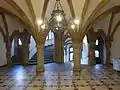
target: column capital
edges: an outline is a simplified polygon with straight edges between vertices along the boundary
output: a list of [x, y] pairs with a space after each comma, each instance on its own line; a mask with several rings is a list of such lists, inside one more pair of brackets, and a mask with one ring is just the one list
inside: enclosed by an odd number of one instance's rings
[[44, 44], [36, 44], [37, 49], [44, 48]]
[[92, 40], [88, 40], [88, 43], [91, 44], [95, 44], [96, 40], [94, 39]]
[[80, 49], [81, 48], [83, 43], [81, 42], [77, 43], [79, 42], [73, 42], [73, 46], [76, 50], [77, 48]]
[[111, 41], [106, 41], [106, 47], [111, 47]]

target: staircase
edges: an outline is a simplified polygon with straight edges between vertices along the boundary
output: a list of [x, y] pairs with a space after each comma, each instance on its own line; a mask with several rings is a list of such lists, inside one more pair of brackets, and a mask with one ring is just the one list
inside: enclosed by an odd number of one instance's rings
[[[54, 62], [53, 61], [53, 56], [54, 50], [53, 52], [54, 48], [53, 44], [51, 45], [45, 46], [44, 51], [44, 62], [45, 64], [50, 63]], [[29, 62], [29, 64], [37, 64], [37, 51], [33, 56]]]
[[44, 50], [44, 61], [45, 65], [47, 63], [52, 63], [53, 61], [53, 55], [54, 51], [52, 50], [54, 50], [54, 46], [52, 45], [48, 45], [50, 46], [46, 46]]

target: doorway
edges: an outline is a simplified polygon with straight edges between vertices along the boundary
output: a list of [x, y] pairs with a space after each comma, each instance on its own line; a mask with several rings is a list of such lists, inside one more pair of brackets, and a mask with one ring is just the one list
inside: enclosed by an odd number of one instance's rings
[[95, 51], [95, 56], [96, 64], [104, 64], [104, 60], [106, 55], [105, 54], [106, 49], [105, 48], [105, 44], [104, 40], [102, 36], [100, 36], [96, 38], [96, 42]]

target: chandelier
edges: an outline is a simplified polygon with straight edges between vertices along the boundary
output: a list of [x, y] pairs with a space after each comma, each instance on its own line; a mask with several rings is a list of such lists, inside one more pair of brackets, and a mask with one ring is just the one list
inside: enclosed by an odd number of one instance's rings
[[60, 2], [60, 0], [56, 0], [56, 2], [53, 10], [51, 14], [51, 17], [49, 21], [49, 25], [51, 30], [66, 30], [68, 25], [68, 23], [66, 19], [64, 11]]
[[42, 30], [47, 29], [55, 31], [59, 30], [63, 30], [61, 31], [66, 30], [68, 29], [68, 25], [69, 26], [73, 29], [75, 30], [77, 27], [79, 23], [79, 20], [70, 19], [68, 22], [65, 16], [65, 13], [60, 2], [60, 0], [56, 0], [55, 5], [51, 13], [51, 19], [50, 17], [49, 21], [45, 20], [44, 21], [42, 20], [38, 20], [38, 24]]

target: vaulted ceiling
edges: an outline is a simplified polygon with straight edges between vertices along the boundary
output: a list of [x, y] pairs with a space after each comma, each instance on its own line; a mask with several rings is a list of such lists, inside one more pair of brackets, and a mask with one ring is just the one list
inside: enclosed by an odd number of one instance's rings
[[[17, 18], [17, 20], [24, 24], [25, 25], [29, 28], [31, 32], [35, 34], [37, 29], [37, 23], [36, 23], [38, 19], [42, 18], [42, 19], [44, 18], [49, 19], [52, 11], [54, 7], [55, 1], [57, 0], [2, 0], [2, 2], [0, 2], [0, 12], [2, 12], [6, 13], [11, 16]], [[67, 19], [72, 18], [70, 17], [77, 19], [79, 19], [82, 25], [83, 28], [85, 26], [88, 21], [92, 20], [91, 17], [92, 17], [98, 12], [96, 11], [100, 9], [100, 7], [101, 7], [110, 0], [60, 0], [61, 2], [61, 6], [62, 4], [63, 9], [65, 12]]]

